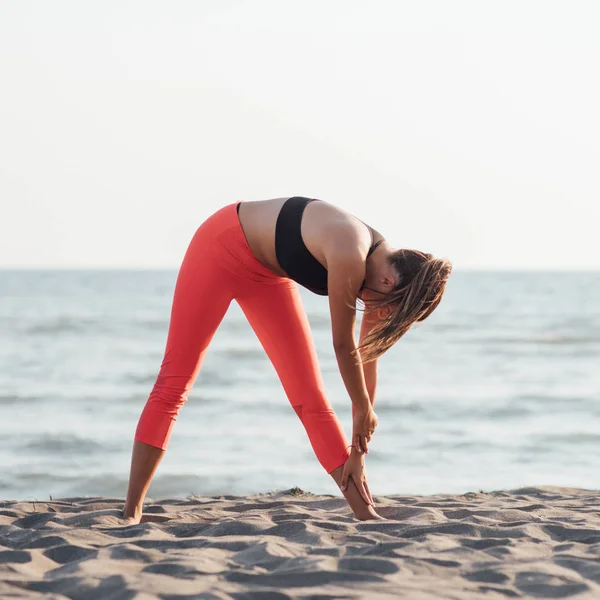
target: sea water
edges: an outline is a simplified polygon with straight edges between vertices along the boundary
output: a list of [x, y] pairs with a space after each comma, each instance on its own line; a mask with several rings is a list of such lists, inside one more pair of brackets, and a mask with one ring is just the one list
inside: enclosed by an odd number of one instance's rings
[[[365, 462], [372, 493], [458, 493], [542, 484], [600, 488], [600, 272], [454, 272], [442, 303], [430, 319], [414, 328], [380, 359], [376, 405], [379, 423]], [[39, 499], [79, 495], [125, 496], [132, 441], [137, 421], [155, 379], [164, 351], [176, 271], [26, 271], [0, 270], [0, 499]], [[167, 452], [149, 493], [150, 497], [257, 493], [296, 486], [317, 493], [339, 493], [313, 454], [303, 427], [291, 408], [273, 368], [238, 306], [233, 303], [212, 343], [189, 399], [179, 415]], [[349, 435], [351, 428], [351, 404], [338, 371], [332, 347], [327, 299], [302, 291], [329, 398]]]

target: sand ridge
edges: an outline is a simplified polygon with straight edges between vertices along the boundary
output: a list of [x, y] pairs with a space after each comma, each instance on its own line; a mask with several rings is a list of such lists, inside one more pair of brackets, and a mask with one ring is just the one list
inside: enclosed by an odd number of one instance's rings
[[411, 600], [505, 598], [600, 598], [600, 492], [568, 488], [538, 487], [506, 491], [460, 495], [376, 497], [377, 508], [387, 521], [356, 522], [341, 497], [317, 496], [296, 489], [244, 497], [226, 496], [148, 501], [143, 524], [124, 527], [121, 518], [122, 498], [73, 498], [42, 502], [0, 502], [0, 599], [43, 598], [50, 600], [258, 600], [364, 598], [372, 599], [407, 598]]

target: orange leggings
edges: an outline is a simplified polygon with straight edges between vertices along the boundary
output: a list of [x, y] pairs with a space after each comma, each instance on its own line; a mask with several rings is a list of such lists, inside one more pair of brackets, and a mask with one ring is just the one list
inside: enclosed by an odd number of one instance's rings
[[192, 238], [177, 277], [165, 353], [158, 376], [140, 418], [135, 435], [136, 440], [159, 448], [166, 449], [174, 422], [196, 378], [209, 343], [233, 299], [238, 302], [275, 368], [290, 402], [303, 424], [318, 460], [328, 473], [345, 463], [348, 456], [348, 443], [340, 423], [326, 397], [309, 324], [296, 283], [289, 279], [276, 275], [258, 261], [249, 248], [239, 221], [234, 203], [219, 210], [203, 223]]

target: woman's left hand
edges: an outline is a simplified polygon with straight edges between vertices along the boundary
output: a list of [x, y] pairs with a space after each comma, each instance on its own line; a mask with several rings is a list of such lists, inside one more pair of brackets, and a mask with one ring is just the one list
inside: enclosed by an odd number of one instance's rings
[[374, 506], [374, 502], [370, 493], [366, 477], [366, 472], [364, 462], [364, 455], [359, 453], [353, 447], [349, 457], [344, 465], [340, 487], [342, 491], [346, 491], [348, 484], [348, 479], [351, 477], [363, 499], [369, 505]]
[[368, 445], [374, 432], [378, 422], [377, 414], [370, 407], [367, 412], [363, 413], [358, 410], [354, 411], [352, 439], [353, 449], [356, 449], [360, 453], [364, 452], [368, 454]]

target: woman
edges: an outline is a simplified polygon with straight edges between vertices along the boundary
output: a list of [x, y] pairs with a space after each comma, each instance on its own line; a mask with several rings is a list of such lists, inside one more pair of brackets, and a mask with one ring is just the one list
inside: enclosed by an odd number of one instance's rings
[[[406, 332], [414, 322], [424, 320], [440, 302], [451, 267], [449, 262], [414, 250], [394, 250], [380, 234], [350, 214], [326, 202], [296, 197], [232, 204], [217, 211], [202, 224], [193, 236], [178, 274], [165, 353], [158, 377], [140, 418], [135, 435], [128, 492], [123, 514], [129, 524], [140, 522], [144, 497], [166, 448], [175, 419], [194, 382], [208, 346], [232, 299], [238, 302], [272, 362], [289, 399], [304, 426], [319, 462], [338, 484], [358, 520], [377, 519], [364, 468], [364, 455], [378, 422], [373, 407], [376, 385], [376, 360]], [[298, 283], [318, 294], [329, 296], [334, 350], [342, 378], [352, 403], [353, 417], [352, 444], [348, 444], [342, 428], [325, 395], [308, 321], [301, 304]], [[358, 349], [354, 336], [357, 297], [365, 307]]]

